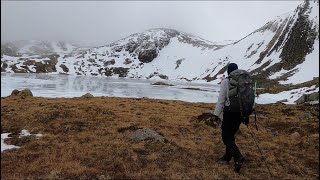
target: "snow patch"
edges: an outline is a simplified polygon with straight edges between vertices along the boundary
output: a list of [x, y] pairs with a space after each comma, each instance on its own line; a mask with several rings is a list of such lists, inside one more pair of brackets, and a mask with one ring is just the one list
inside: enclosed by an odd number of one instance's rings
[[282, 69], [281, 70], [275, 73], [270, 76], [269, 75], [269, 79], [276, 79], [280, 77], [286, 73], [290, 71]]
[[31, 136], [30, 132], [29, 131], [24, 129], [25, 130], [21, 130], [21, 133], [18, 134], [20, 134], [19, 138], [27, 136]]
[[302, 63], [296, 66], [298, 68], [296, 73], [288, 78], [287, 80], [283, 81], [279, 81], [280, 84], [297, 84], [312, 80], [315, 77], [319, 77], [319, 40], [316, 40], [314, 44], [314, 50], [309, 54], [305, 57], [305, 61]]
[[300, 98], [303, 94], [310, 94], [314, 92], [319, 92], [319, 87], [317, 87], [317, 89], [315, 85], [310, 87], [305, 87], [291, 90], [287, 91], [279, 92], [281, 93], [273, 94], [267, 93], [259, 95], [260, 96], [256, 98], [256, 103], [259, 104], [266, 104], [275, 103], [279, 101], [286, 100], [288, 101], [282, 103], [289, 104], [295, 104], [294, 100], [295, 101]]
[[2, 133], [1, 136], [1, 152], [2, 152], [8, 149], [19, 148], [20, 148], [19, 146], [11, 145], [9, 145], [5, 143], [4, 142], [5, 139], [12, 138], [8, 136], [12, 133]]

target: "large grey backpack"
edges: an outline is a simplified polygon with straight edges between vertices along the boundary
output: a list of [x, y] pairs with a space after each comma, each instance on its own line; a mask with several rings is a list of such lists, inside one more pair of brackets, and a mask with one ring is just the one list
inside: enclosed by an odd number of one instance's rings
[[254, 93], [252, 80], [248, 72], [244, 70], [243, 70], [238, 69], [231, 72], [228, 77], [229, 81], [229, 97], [230, 103], [229, 110], [233, 112], [241, 112], [242, 116], [244, 117], [248, 117], [253, 111], [254, 101], [255, 97]]

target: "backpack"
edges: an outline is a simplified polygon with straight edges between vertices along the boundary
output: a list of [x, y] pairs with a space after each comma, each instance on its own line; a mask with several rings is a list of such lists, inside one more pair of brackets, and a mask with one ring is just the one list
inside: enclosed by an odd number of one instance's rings
[[238, 69], [231, 72], [228, 77], [229, 81], [229, 100], [230, 102], [229, 111], [234, 112], [241, 112], [241, 114], [243, 118], [248, 117], [251, 115], [254, 110], [254, 103], [255, 97], [252, 80], [248, 72], [244, 70], [243, 70]]

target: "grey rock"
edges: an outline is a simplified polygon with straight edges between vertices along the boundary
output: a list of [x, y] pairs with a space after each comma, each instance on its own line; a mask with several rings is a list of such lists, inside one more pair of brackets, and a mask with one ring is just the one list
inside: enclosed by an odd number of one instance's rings
[[273, 134], [271, 135], [275, 136], [279, 136], [280, 135], [278, 131], [275, 131], [271, 133]]
[[288, 100], [286, 99], [281, 100], [276, 102], [279, 103], [288, 102]]
[[19, 94], [21, 92], [19, 90], [15, 89], [14, 89], [11, 94], [11, 96], [15, 96]]
[[85, 94], [80, 97], [83, 98], [93, 98], [94, 96], [92, 94], [88, 93]]
[[291, 139], [296, 141], [302, 136], [297, 132], [295, 132], [290, 135]]
[[319, 100], [319, 92], [314, 92], [310, 94], [308, 94], [307, 99], [307, 101], [314, 101]]
[[25, 89], [21, 91], [20, 91], [16, 89], [14, 89], [11, 94], [11, 96], [18, 96], [23, 98], [28, 97], [33, 97], [33, 95], [30, 89]]
[[23, 97], [27, 97], [28, 96], [33, 97], [33, 95], [30, 89], [25, 89], [21, 91], [18, 95]]
[[306, 102], [306, 95], [305, 94], [303, 95], [298, 99], [295, 101], [293, 101], [297, 104], [301, 104]]
[[165, 141], [165, 138], [155, 131], [151, 129], [147, 128], [142, 128], [137, 130], [131, 135], [130, 140], [134, 142], [144, 141], [145, 140], [149, 140], [163, 142]]
[[319, 100], [319, 92], [314, 92], [310, 94], [303, 94], [300, 98], [295, 101], [297, 104], [301, 104], [307, 102], [315, 101]]
[[160, 85], [169, 86], [173, 86], [175, 85], [165, 83], [163, 82], [154, 82], [156, 83], [152, 83], [152, 85]]
[[66, 65], [62, 64], [60, 66], [63, 70], [63, 71], [67, 73], [68, 71], [69, 73], [69, 69]]
[[319, 104], [319, 100], [314, 100], [316, 101], [312, 101], [306, 102], [311, 105], [315, 105]]

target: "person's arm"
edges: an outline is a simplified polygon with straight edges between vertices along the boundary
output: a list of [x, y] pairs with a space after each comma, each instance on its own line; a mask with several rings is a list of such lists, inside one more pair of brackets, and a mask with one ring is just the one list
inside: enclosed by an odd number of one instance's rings
[[220, 90], [218, 100], [216, 104], [215, 110], [213, 114], [217, 116], [219, 116], [223, 109], [225, 104], [225, 102], [227, 98], [227, 93], [228, 83], [228, 79], [224, 79], [221, 84], [220, 86]]

